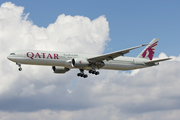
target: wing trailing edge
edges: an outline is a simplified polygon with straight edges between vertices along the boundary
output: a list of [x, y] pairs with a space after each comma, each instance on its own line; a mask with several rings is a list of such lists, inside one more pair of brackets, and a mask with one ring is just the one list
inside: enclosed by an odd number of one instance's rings
[[112, 60], [117, 57], [122, 56], [125, 54], [129, 53], [129, 51], [140, 47], [148, 45], [149, 44], [144, 44], [134, 47], [122, 50], [110, 53], [98, 56], [91, 58], [88, 59], [89, 62], [99, 62], [104, 60], [108, 60], [106, 61], [111, 60]]

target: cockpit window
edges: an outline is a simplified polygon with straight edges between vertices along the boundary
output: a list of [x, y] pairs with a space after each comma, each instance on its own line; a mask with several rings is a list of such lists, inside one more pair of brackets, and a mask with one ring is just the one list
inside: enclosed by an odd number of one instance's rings
[[10, 55], [15, 55], [15, 53], [11, 53]]

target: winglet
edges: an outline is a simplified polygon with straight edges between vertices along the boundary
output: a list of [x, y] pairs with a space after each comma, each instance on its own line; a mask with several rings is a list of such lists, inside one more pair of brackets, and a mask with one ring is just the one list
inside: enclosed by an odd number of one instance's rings
[[142, 44], [142, 46], [147, 46], [149, 44]]

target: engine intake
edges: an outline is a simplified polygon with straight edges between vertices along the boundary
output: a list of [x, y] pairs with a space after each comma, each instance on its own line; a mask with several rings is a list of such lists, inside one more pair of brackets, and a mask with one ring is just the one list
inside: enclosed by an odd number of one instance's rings
[[71, 63], [72, 67], [77, 67], [81, 68], [82, 66], [82, 68], [88, 66], [89, 64], [89, 63], [86, 59], [82, 58], [73, 58]]
[[69, 68], [58, 66], [52, 66], [52, 68], [55, 74], [56, 73], [64, 73], [70, 70]]

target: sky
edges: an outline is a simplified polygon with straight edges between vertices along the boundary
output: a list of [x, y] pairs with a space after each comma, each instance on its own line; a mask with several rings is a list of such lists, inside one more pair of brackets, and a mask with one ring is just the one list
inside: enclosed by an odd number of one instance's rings
[[[96, 0], [85, 0], [87, 1], [78, 0], [74, 1], [70, 0], [39, 1], [35, 0], [27, 1], [15, 0], [9, 1], [1, 0], [0, 7], [0, 77], [0, 119], [5, 120], [30, 120], [34, 119], [39, 120], [45, 119], [64, 120], [90, 120], [94, 119], [113, 120], [148, 120], [152, 119], [165, 120], [180, 120], [180, 72], [179, 39], [180, 17], [179, 13], [180, 9], [179, 6], [180, 2], [177, 0], [167, 1], [169, 0], [153, 0], [149, 1], [145, 0], [108, 1]], [[38, 66], [22, 65], [23, 71], [19, 72], [16, 64], [6, 59], [8, 54], [14, 51], [32, 49], [68, 52], [74, 52], [92, 54], [103, 54], [151, 42], [152, 38], [159, 38], [159, 42], [155, 54], [155, 58], [164, 58], [169, 57], [174, 58], [169, 61], [163, 62], [158, 66], [144, 69], [129, 71], [100, 70], [100, 76], [94, 76], [90, 75], [87, 79], [76, 77], [78, 70], [71, 70], [65, 74], [54, 74], [51, 67], [43, 66]], [[144, 49], [139, 48], [125, 55], [135, 57]]]

